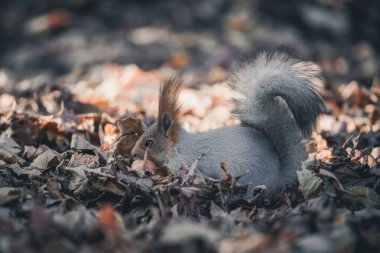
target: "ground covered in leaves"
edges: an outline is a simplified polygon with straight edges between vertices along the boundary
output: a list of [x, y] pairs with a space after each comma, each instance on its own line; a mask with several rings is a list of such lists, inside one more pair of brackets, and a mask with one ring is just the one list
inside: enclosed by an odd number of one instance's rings
[[[372, 36], [370, 23], [377, 14], [360, 15], [359, 1], [351, 1], [348, 6], [339, 1], [322, 1], [318, 4], [302, 4], [295, 0], [283, 8], [276, 8], [276, 1], [256, 1], [194, 1], [184, 4], [169, 0], [157, 4], [153, 1], [84, 1], [37, 5], [33, 1], [1, 2], [0, 19], [1, 43], [0, 98], [0, 252], [219, 252], [223, 253], [264, 252], [380, 252], [380, 100], [379, 65], [376, 48], [379, 39]], [[249, 51], [257, 41], [295, 45], [298, 53], [304, 56], [314, 56], [323, 69], [326, 80], [323, 95], [329, 110], [307, 144], [310, 154], [298, 176], [299, 185], [285, 185], [275, 200], [269, 201], [265, 194], [265, 186], [260, 185], [255, 188], [251, 203], [241, 199], [245, 188], [239, 184], [239, 175], [229, 175], [228, 164], [220, 164], [225, 176], [220, 180], [208, 178], [197, 171], [197, 164], [184, 165], [179, 175], [173, 175], [168, 167], [155, 168], [145, 161], [140, 164], [131, 163], [130, 150], [145, 128], [154, 121], [157, 111], [159, 85], [168, 74], [180, 72], [186, 84], [180, 96], [182, 107], [181, 118], [186, 129], [195, 132], [238, 123], [231, 116], [231, 91], [225, 80], [230, 76], [226, 66], [233, 65], [238, 54]], [[316, 15], [326, 20], [332, 18], [341, 25], [321, 26], [312, 20]], [[286, 7], [297, 5], [296, 19], [289, 19]], [[275, 26], [265, 13], [276, 16], [282, 23]], [[294, 23], [304, 23], [304, 30], [294, 27]]]
[[[181, 175], [172, 175], [168, 167], [151, 168], [147, 162], [136, 169], [131, 163], [130, 150], [152, 118], [146, 115], [155, 114], [160, 76], [133, 67], [109, 66], [114, 72], [105, 75], [103, 82], [118, 84], [125, 94], [140, 94], [150, 86], [153, 94], [144, 99], [139, 98], [140, 105], [131, 98], [115, 96], [113, 101], [120, 105], [130, 105], [130, 113], [120, 117], [107, 99], [84, 102], [83, 93], [73, 94], [62, 88], [47, 86], [38, 97], [22, 95], [2, 94], [0, 101], [11, 105], [1, 111], [0, 134], [0, 247], [2, 252], [132, 252], [248, 252], [252, 251], [277, 252], [373, 252], [379, 251], [380, 221], [380, 170], [378, 162], [380, 154], [379, 111], [380, 86], [374, 83], [370, 91], [354, 82], [340, 86], [328, 85], [323, 94], [331, 113], [323, 117], [308, 146], [310, 153], [302, 171], [298, 171], [299, 186], [285, 185], [275, 202], [265, 199], [265, 186], [256, 186], [254, 200], [249, 203], [242, 198], [244, 187], [240, 186], [236, 177], [228, 173], [228, 164], [220, 166], [226, 175], [221, 181], [208, 178], [197, 172], [196, 163], [183, 167]], [[231, 105], [225, 101], [230, 91], [225, 82], [212, 86], [204, 85], [198, 90], [184, 89], [181, 98], [184, 110], [183, 117], [185, 127], [193, 131], [209, 129], [233, 122], [228, 113]], [[135, 72], [131, 82], [122, 84], [111, 80], [129, 72], [131, 67]], [[81, 110], [99, 110], [103, 107], [103, 112], [82, 113]], [[57, 112], [47, 115], [42, 113], [50, 110]], [[86, 87], [91, 94], [98, 92]], [[81, 86], [80, 80], [75, 86]]]

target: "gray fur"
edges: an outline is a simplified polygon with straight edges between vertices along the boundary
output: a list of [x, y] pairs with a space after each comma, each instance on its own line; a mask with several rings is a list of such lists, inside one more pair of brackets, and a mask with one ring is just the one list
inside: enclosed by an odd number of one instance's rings
[[[189, 167], [195, 160], [199, 159], [198, 167], [205, 175], [215, 178], [222, 178], [220, 163], [225, 162], [231, 173], [236, 176], [241, 176], [240, 183], [250, 184], [250, 188], [264, 183], [271, 198], [282, 188], [285, 183], [293, 183], [296, 179], [296, 170], [300, 168], [302, 162], [306, 157], [305, 146], [300, 142], [311, 133], [317, 118], [324, 110], [324, 105], [318, 93], [321, 82], [318, 77], [319, 69], [314, 63], [297, 61], [281, 53], [270, 54], [263, 52], [243, 65], [236, 73], [232, 85], [240, 96], [235, 99], [235, 113], [241, 122], [241, 126], [233, 126], [221, 128], [203, 133], [191, 134], [178, 126], [178, 136], [166, 136], [165, 131], [154, 123], [140, 138], [132, 151], [133, 155], [142, 160], [146, 151], [148, 158], [160, 166], [166, 164], [176, 173], [184, 162]], [[177, 91], [175, 97], [165, 93], [160, 98], [171, 99], [174, 101], [159, 101], [165, 105], [172, 103], [176, 104]], [[144, 142], [148, 139], [152, 139], [156, 142], [147, 150], [144, 146]], [[162, 111], [160, 115], [166, 112]]]
[[182, 162], [188, 166], [198, 158], [198, 169], [207, 176], [214, 178], [222, 178], [223, 174], [220, 168], [220, 164], [222, 161], [226, 163], [229, 170], [234, 176], [242, 176], [239, 182], [253, 186], [264, 184], [268, 186], [270, 195], [278, 190], [278, 186], [282, 187], [284, 183], [290, 183], [294, 181], [295, 175], [285, 173], [280, 167], [280, 162], [275, 149], [270, 140], [260, 132], [250, 127], [230, 126], [206, 132], [194, 134], [182, 130], [180, 134], [180, 140], [170, 152], [169, 167], [175, 169], [176, 174]]
[[245, 64], [236, 73], [232, 86], [242, 96], [234, 100], [236, 106], [234, 112], [241, 122], [242, 126], [231, 126], [197, 134], [191, 134], [181, 130], [177, 144], [169, 152], [169, 166], [175, 170], [179, 168], [182, 161], [189, 165], [199, 157], [199, 169], [206, 175], [215, 178], [221, 178], [220, 162], [224, 161], [233, 175], [242, 176], [240, 182], [245, 184], [250, 183], [252, 187], [261, 184], [266, 184], [270, 198], [282, 188], [285, 183], [294, 183], [296, 178], [296, 171], [306, 157], [305, 146], [301, 143], [302, 137], [307, 137], [313, 129], [317, 118], [324, 110], [324, 106], [317, 89], [322, 85], [318, 77], [319, 69], [315, 64], [308, 62], [299, 62], [281, 53], [268, 54], [264, 52]]

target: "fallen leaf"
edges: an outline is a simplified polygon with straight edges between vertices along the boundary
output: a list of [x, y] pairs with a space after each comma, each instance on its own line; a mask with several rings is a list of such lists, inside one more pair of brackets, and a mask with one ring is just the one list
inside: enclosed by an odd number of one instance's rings
[[5, 149], [10, 152], [16, 155], [21, 151], [21, 149], [19, 145], [12, 139], [14, 138], [9, 137], [5, 130], [1, 135], [0, 138], [0, 147], [1, 149]]
[[74, 133], [76, 134], [73, 134], [71, 139], [70, 148], [77, 150], [91, 150], [96, 152], [97, 151], [97, 147], [96, 147], [89, 142], [83, 135]]
[[346, 190], [354, 194], [358, 200], [364, 204], [365, 206], [373, 208], [380, 208], [380, 195], [375, 192], [374, 190], [367, 187], [359, 186], [354, 186], [349, 188]]
[[56, 179], [52, 178], [48, 178], [47, 183], [47, 188], [49, 192], [49, 193], [52, 197], [52, 198], [56, 199], [60, 199], [64, 196], [61, 193], [61, 186], [59, 182]]
[[31, 162], [31, 167], [34, 167], [39, 169], [43, 171], [59, 164], [62, 158], [60, 154], [57, 152], [53, 150], [49, 149], [50, 150], [47, 150], [43, 153], [34, 159], [32, 163]]
[[98, 212], [98, 222], [102, 228], [106, 231], [107, 234], [113, 238], [116, 239], [121, 236], [121, 233], [123, 226], [122, 218], [116, 213], [110, 205], [106, 204], [102, 206]]
[[323, 181], [309, 170], [304, 168], [303, 167], [301, 171], [297, 171], [297, 175], [299, 183], [299, 187], [301, 190], [305, 199], [309, 199], [315, 197], [320, 191], [321, 190]]

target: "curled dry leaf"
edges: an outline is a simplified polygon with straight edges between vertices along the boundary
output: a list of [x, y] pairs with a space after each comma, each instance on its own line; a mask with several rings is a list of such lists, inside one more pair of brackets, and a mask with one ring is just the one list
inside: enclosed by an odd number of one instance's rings
[[0, 158], [8, 163], [15, 163], [24, 164], [25, 160], [19, 157], [18, 154], [21, 150], [20, 146], [12, 139], [14, 138], [9, 137], [7, 131], [5, 131], [1, 134], [0, 139]]
[[68, 180], [69, 180], [69, 182], [68, 186], [69, 190], [73, 191], [77, 194], [82, 193], [88, 181], [87, 175], [86, 175], [85, 171], [87, 168], [86, 166], [82, 165], [83, 166], [73, 167], [64, 167], [64, 170], [69, 171], [71, 175]]
[[71, 139], [70, 148], [76, 150], [91, 150], [95, 152], [96, 152], [98, 148], [92, 144], [81, 134], [75, 134], [77, 133], [73, 134]]
[[223, 162], [222, 161], [220, 167], [224, 175], [222, 180], [220, 182], [220, 187], [222, 194], [226, 196], [230, 190], [230, 189], [235, 187], [237, 183], [236, 178], [228, 172], [228, 168], [226, 164]]
[[63, 196], [61, 192], [61, 188], [62, 190], [60, 183], [54, 178], [48, 178], [47, 183], [47, 188], [49, 192], [49, 193], [53, 199], [61, 199]]
[[135, 134], [140, 135], [145, 131], [147, 127], [146, 126], [142, 121], [142, 120], [137, 118], [130, 114], [128, 114], [121, 116], [116, 122], [116, 124], [121, 134]]
[[91, 154], [83, 153], [77, 151], [72, 154], [69, 161], [68, 162], [67, 166], [70, 167], [77, 167], [83, 165], [85, 165], [90, 168], [96, 168], [100, 166], [100, 161], [99, 157]]
[[[116, 126], [108, 124], [104, 126], [104, 134], [101, 138], [102, 142], [101, 148], [109, 155], [120, 156], [130, 159], [131, 157], [131, 152], [135, 144], [142, 134], [146, 129], [146, 127], [142, 120], [137, 118], [129, 114], [127, 114], [120, 117], [116, 122]], [[114, 129], [109, 133], [110, 131], [106, 129], [107, 125], [109, 130], [110, 128]], [[116, 128], [117, 133], [115, 136], [115, 129]]]
[[48, 149], [40, 155], [35, 158], [31, 164], [31, 167], [39, 168], [38, 169], [43, 171], [59, 164], [62, 158], [60, 154], [54, 150]]
[[25, 160], [16, 155], [7, 149], [3, 148], [0, 148], [0, 159], [3, 160], [8, 163], [12, 164], [13, 163], [17, 163], [23, 165], [25, 162]]
[[130, 169], [137, 171], [149, 171], [154, 173], [157, 167], [155, 163], [149, 160], [135, 160], [132, 165], [132, 168]]
[[20, 167], [20, 165], [15, 163], [16, 164], [12, 164], [8, 166], [7, 166], [9, 170], [11, 170], [15, 175], [20, 176], [24, 175], [27, 176], [39, 176], [42, 174], [40, 170], [34, 167]]
[[41, 145], [37, 148], [36, 148], [32, 146], [25, 146], [24, 148], [23, 157], [24, 157], [29, 160], [33, 160], [40, 155], [51, 148], [45, 145]]
[[115, 144], [114, 155], [121, 155], [125, 157], [131, 157], [131, 152], [135, 144], [142, 134], [146, 129], [146, 127], [142, 120], [136, 118], [128, 114], [121, 117], [117, 120], [116, 124], [121, 134]]
[[302, 192], [305, 199], [309, 199], [315, 197], [321, 190], [323, 181], [309, 170], [304, 168], [303, 167], [301, 171], [297, 171], [297, 175], [298, 179], [300, 185], [299, 186]]

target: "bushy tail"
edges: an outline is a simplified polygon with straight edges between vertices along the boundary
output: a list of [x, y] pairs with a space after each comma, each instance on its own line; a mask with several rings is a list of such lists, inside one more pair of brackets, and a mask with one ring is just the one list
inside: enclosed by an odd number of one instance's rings
[[235, 73], [235, 78], [232, 83], [232, 87], [240, 94], [240, 97], [234, 99], [235, 107], [235, 113], [240, 120], [242, 125], [250, 126], [258, 129], [269, 137], [272, 141], [278, 152], [282, 166], [295, 169], [299, 168], [301, 162], [305, 157], [305, 148], [300, 142], [303, 137], [308, 137], [312, 131], [318, 116], [324, 112], [325, 108], [318, 90], [323, 85], [319, 77], [320, 69], [315, 63], [296, 60], [281, 52], [270, 53], [263, 52], [244, 63]]

